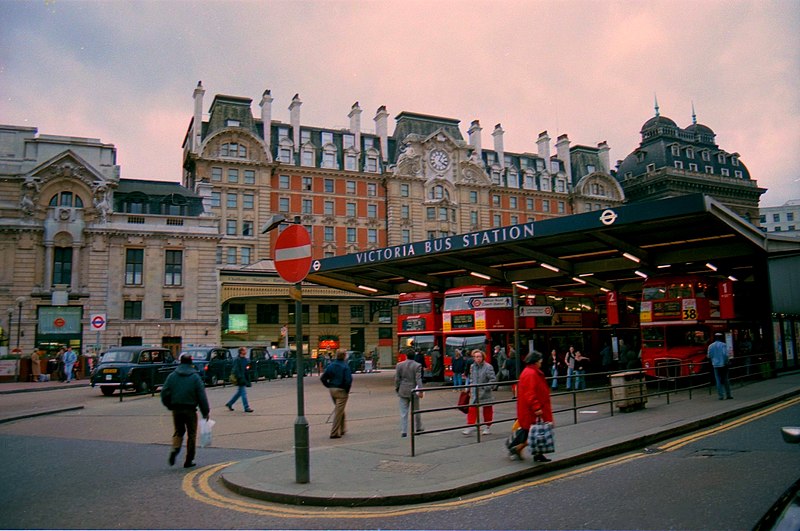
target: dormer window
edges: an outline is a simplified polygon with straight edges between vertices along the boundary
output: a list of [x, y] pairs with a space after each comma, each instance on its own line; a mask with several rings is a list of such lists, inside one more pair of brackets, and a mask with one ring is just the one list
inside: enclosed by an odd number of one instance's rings
[[226, 123], [226, 127], [240, 127], [240, 125], [241, 125], [239, 120], [231, 119], [227, 119], [225, 123]]
[[693, 158], [695, 157], [694, 150], [693, 148], [689, 147], [687, 148], [686, 149], [686, 157], [689, 158]]
[[313, 167], [314, 165], [314, 151], [310, 149], [304, 149], [302, 152], [302, 166]]
[[49, 206], [53, 207], [57, 206], [68, 207], [83, 208], [84, 205], [82, 200], [79, 195], [64, 191], [54, 195], [50, 201]]
[[557, 179], [556, 182], [556, 192], [563, 193], [566, 191], [566, 184], [564, 180], [562, 179]]
[[528, 189], [532, 190], [536, 190], [536, 186], [535, 177], [532, 175], [526, 175], [525, 178], [525, 188]]
[[552, 173], [556, 173], [559, 172], [560, 167], [558, 161], [554, 160], [552, 161], [551, 162], [551, 171]]
[[646, 168], [647, 173], [655, 172], [655, 164], [653, 163], [649, 164], [648, 164]]
[[679, 160], [675, 160], [674, 163], [675, 168], [679, 169], [683, 169], [683, 161]]
[[645, 153], [643, 152], [637, 152], [636, 157], [637, 155], [637, 161], [641, 163], [642, 162], [644, 161], [645, 157]]
[[370, 172], [374, 172], [373, 173], [378, 171], [378, 162], [377, 157], [372, 156], [374, 157], [367, 157], [366, 162], [366, 171]]
[[345, 149], [354, 147], [355, 143], [355, 139], [354, 135], [349, 134], [345, 134], [344, 136], [343, 134], [343, 148]]
[[540, 182], [540, 185], [541, 191], [550, 191], [551, 187], [551, 184], [549, 179], [545, 177], [543, 177]]
[[701, 156], [703, 161], [710, 161], [711, 158], [710, 153], [709, 151], [705, 150], [701, 152]]
[[289, 135], [289, 129], [286, 127], [279, 127], [278, 130], [278, 138], [279, 140], [288, 139]]
[[729, 173], [729, 169], [727, 168], [721, 168], [720, 171], [722, 176], [726, 176], [727, 178], [730, 174]]
[[323, 157], [322, 168], [336, 168], [336, 154], [332, 151], [327, 151], [323, 153]]
[[500, 170], [492, 170], [492, 182], [497, 185], [501, 184], [500, 174]]
[[333, 144], [333, 133], [329, 132], [322, 132], [321, 135], [321, 141], [323, 146], [327, 145], [328, 144]]
[[723, 153], [719, 153], [718, 156], [718, 161], [720, 164], [724, 164], [725, 162], [725, 154]]
[[181, 216], [186, 215], [187, 199], [183, 196], [179, 194], [171, 194], [162, 201], [162, 214], [172, 216]]
[[739, 160], [737, 156], [732, 156], [731, 159], [731, 164], [734, 166], [739, 166]]
[[587, 174], [590, 174], [595, 172], [596, 171], [596, 167], [593, 165], [587, 165]]
[[285, 148], [280, 148], [279, 151], [279, 157], [278, 157], [280, 162], [287, 163], [291, 162], [292, 154], [292, 153], [291, 149]]
[[311, 132], [308, 130], [301, 130], [301, 144], [304, 144], [310, 142], [311, 138]]
[[124, 199], [123, 206], [123, 210], [125, 213], [138, 214], [144, 214], [148, 213], [147, 208], [148, 198], [144, 194], [136, 192], [130, 195]]
[[354, 171], [357, 169], [356, 166], [356, 156], [352, 154], [347, 154], [345, 157], [345, 170]]
[[675, 144], [671, 146], [671, 152], [672, 156], [680, 156], [680, 147], [676, 144]]

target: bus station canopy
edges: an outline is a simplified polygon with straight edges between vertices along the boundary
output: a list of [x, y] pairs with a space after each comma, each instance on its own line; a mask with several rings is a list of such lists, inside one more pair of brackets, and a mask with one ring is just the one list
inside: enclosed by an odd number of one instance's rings
[[710, 274], [751, 282], [767, 273], [767, 257], [784, 254], [800, 255], [800, 240], [766, 234], [712, 198], [696, 194], [654, 201], [629, 204], [625, 206], [399, 245], [313, 261], [307, 281], [365, 295], [383, 296], [416, 291], [444, 291], [450, 288], [478, 284], [501, 285], [521, 284], [522, 289], [548, 289], [594, 293], [607, 290], [628, 293], [639, 292], [644, 277], [657, 275]]

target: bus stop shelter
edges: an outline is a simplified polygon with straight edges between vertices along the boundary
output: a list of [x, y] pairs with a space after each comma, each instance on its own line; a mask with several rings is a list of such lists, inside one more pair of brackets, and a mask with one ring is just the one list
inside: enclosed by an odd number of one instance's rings
[[644, 278], [657, 275], [710, 274], [738, 282], [737, 293], [742, 293], [764, 318], [765, 333], [774, 343], [779, 366], [797, 366], [797, 352], [800, 347], [800, 239], [766, 234], [709, 196], [695, 194], [579, 214], [375, 249], [313, 261], [307, 281], [365, 295], [382, 296], [415, 291], [444, 291], [451, 288], [477, 284], [516, 285], [534, 289], [551, 289], [598, 293], [611, 291], [634, 295], [640, 292]]

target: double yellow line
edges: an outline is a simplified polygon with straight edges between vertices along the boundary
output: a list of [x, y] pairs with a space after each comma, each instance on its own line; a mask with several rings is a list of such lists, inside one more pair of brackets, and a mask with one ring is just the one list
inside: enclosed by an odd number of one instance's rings
[[[394, 507], [366, 508], [301, 506], [293, 507], [221, 494], [211, 487], [212, 477], [235, 462], [227, 462], [201, 468], [186, 475], [182, 484], [183, 491], [192, 499], [213, 506], [261, 516], [269, 516], [283, 518], [344, 519], [359, 519], [400, 516], [449, 510], [490, 500], [525, 489], [581, 475], [585, 475], [600, 469], [614, 466], [654, 455], [637, 452], [529, 481], [523, 482], [501, 489], [478, 495], [441, 502], [434, 502], [421, 505]], [[703, 438], [736, 428], [750, 422], [800, 403], [800, 396], [749, 414], [714, 427], [703, 430], [669, 442], [657, 448], [663, 452], [674, 451]]]

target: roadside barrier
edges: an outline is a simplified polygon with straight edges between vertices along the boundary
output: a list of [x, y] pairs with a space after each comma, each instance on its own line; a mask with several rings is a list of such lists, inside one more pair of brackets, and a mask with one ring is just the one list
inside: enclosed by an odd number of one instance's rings
[[[668, 406], [671, 402], [671, 398], [680, 393], [685, 393], [690, 401], [695, 391], [704, 390], [708, 396], [716, 390], [713, 370], [709, 362], [699, 364], [674, 362], [655, 367], [591, 373], [582, 376], [593, 383], [585, 388], [551, 392], [551, 400], [560, 397], [568, 397], [568, 406], [553, 407], [553, 416], [571, 414], [573, 424], [578, 424], [580, 411], [593, 408], [608, 407], [610, 416], [614, 416], [616, 408], [625, 412], [643, 408], [649, 399], [663, 397]], [[448, 411], [458, 412], [460, 406], [456, 403], [446, 406], [415, 409], [413, 400], [410, 409], [411, 428], [409, 436], [412, 457], [416, 455], [416, 437], [474, 427], [476, 442], [481, 443], [483, 426], [508, 424], [510, 433], [510, 425], [516, 420], [516, 416], [494, 417], [491, 423], [482, 420], [482, 407], [516, 403], [515, 397], [482, 402], [477, 392], [476, 401], [468, 406], [477, 408], [477, 424], [456, 424], [430, 429], [430, 422], [424, 422], [426, 429], [420, 433], [415, 429], [416, 415], [429, 416], [439, 412]], [[729, 378], [731, 385], [737, 384], [741, 388], [749, 380], [774, 377], [774, 371], [767, 355], [763, 354], [734, 357], [729, 368]], [[470, 391], [473, 397], [476, 390], [483, 387], [502, 388], [517, 385], [518, 379], [486, 384], [465, 384], [461, 389]], [[455, 387], [448, 385], [425, 387], [424, 393], [453, 393]], [[549, 387], [555, 377], [545, 377]], [[566, 380], [566, 376], [556, 376], [559, 382]]]

